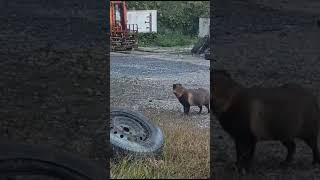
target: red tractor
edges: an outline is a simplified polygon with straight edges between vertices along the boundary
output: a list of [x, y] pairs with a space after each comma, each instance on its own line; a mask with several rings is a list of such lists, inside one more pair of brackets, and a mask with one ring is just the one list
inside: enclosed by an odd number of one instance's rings
[[130, 50], [138, 47], [138, 41], [137, 37], [138, 33], [138, 25], [136, 24], [127, 24], [127, 6], [125, 2], [123, 1], [110, 1], [110, 21], [111, 33], [110, 37], [111, 47], [111, 51], [117, 51]]

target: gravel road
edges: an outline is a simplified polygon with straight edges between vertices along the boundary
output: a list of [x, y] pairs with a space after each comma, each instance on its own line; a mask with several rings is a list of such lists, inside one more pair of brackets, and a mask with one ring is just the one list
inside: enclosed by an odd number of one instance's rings
[[[210, 87], [209, 78], [209, 61], [205, 60], [202, 58], [189, 55], [185, 53], [170, 53], [166, 51], [159, 53], [134, 51], [129, 53], [111, 53], [110, 78], [110, 84], [111, 88], [110, 95], [111, 106], [122, 106], [141, 111], [149, 108], [156, 109], [160, 112], [175, 111], [182, 114], [183, 110], [182, 106], [177, 100], [172, 92], [172, 83], [180, 83], [184, 85], [188, 88], [196, 88], [201, 87], [209, 89]], [[194, 119], [194, 120], [199, 122], [199, 126], [204, 127], [209, 127], [209, 114], [204, 113], [201, 115], [197, 115], [198, 107], [191, 107], [191, 115]]]

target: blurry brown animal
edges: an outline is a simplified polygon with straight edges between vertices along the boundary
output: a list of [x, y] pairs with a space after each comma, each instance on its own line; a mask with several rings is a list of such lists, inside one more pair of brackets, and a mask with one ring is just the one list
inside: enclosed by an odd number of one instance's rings
[[318, 137], [320, 112], [316, 97], [308, 90], [296, 84], [291, 83], [276, 87], [265, 88], [259, 87], [253, 87], [247, 88], [242, 86], [234, 81], [229, 73], [224, 70], [214, 70], [211, 77], [213, 86], [212, 99], [212, 113], [216, 116], [224, 130], [229, 133], [235, 142], [237, 155], [237, 165], [239, 170], [249, 170], [251, 160], [253, 159], [256, 143], [265, 140], [279, 140], [287, 148], [288, 152], [285, 160], [281, 164], [286, 165], [293, 160], [293, 156], [296, 148], [294, 138], [300, 138], [305, 141], [308, 146], [312, 149], [313, 155], [313, 164], [320, 163], [319, 149], [317, 143]]
[[190, 110], [190, 106], [197, 106], [200, 108], [199, 113], [199, 115], [202, 111], [202, 107], [203, 105], [208, 109], [208, 113], [210, 112], [209, 105], [210, 94], [208, 90], [202, 88], [194, 89], [188, 89], [184, 88], [181, 84], [173, 84], [173, 92], [181, 104], [183, 105], [185, 114], [188, 114]]

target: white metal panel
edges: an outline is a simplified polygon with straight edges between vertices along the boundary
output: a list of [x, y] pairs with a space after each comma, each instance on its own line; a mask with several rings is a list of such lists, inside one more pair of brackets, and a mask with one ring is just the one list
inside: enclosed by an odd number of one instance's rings
[[201, 37], [205, 37], [203, 36], [209, 35], [210, 23], [210, 18], [199, 18], [199, 32], [198, 36]]
[[[137, 24], [138, 26], [138, 31], [144, 33], [149, 33], [150, 31], [150, 24], [151, 24], [151, 31], [153, 32], [157, 32], [157, 10], [130, 10], [127, 12], [127, 16], [128, 24]], [[152, 18], [151, 23], [148, 23], [150, 14]]]

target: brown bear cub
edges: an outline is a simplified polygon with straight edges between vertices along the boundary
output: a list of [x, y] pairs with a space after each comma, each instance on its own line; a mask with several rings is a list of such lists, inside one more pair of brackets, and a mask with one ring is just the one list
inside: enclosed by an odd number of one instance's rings
[[208, 90], [202, 88], [194, 89], [188, 89], [184, 88], [181, 84], [173, 84], [173, 92], [181, 104], [183, 105], [185, 114], [189, 114], [190, 108], [190, 106], [197, 106], [200, 108], [199, 113], [199, 115], [202, 111], [202, 106], [204, 105], [208, 110], [208, 114], [210, 111], [209, 106], [210, 94]]

